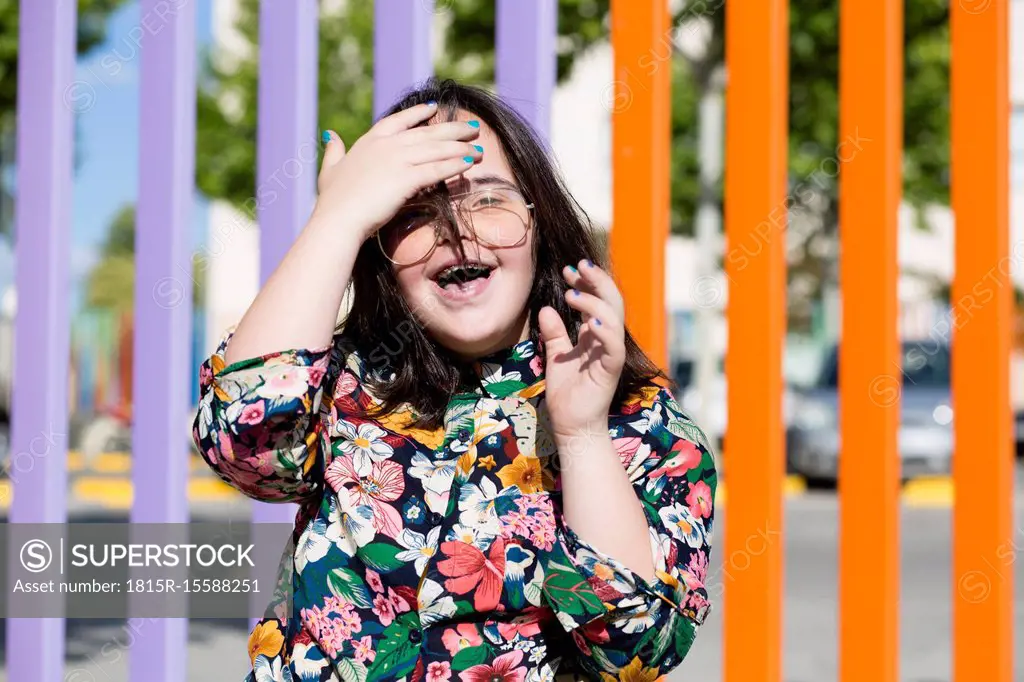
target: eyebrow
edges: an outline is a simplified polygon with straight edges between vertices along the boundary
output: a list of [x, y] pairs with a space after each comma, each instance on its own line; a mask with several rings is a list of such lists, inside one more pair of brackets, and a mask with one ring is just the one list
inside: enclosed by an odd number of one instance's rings
[[463, 192], [467, 191], [467, 184], [471, 188], [470, 191], [484, 187], [502, 187], [514, 190], [519, 191], [519, 187], [513, 182], [502, 176], [491, 174], [467, 178], [461, 178], [452, 184], [456, 186], [459, 192]]

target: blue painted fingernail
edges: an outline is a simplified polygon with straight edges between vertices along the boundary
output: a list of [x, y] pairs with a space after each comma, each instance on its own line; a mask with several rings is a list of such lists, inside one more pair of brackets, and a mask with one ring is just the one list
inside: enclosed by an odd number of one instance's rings
[[572, 289], [572, 294], [574, 297], [578, 297], [580, 295], [580, 291], [576, 289]]
[[569, 264], [568, 268], [571, 273], [575, 274], [578, 272], [576, 268], [574, 266], [570, 265]]
[[435, 100], [431, 100], [427, 102], [426, 101], [426, 105], [432, 107], [437, 105], [437, 103]]
[[594, 318], [594, 322], [596, 326], [601, 326], [602, 323], [601, 322], [598, 318]]
[[584, 260], [584, 265], [589, 268], [592, 267], [593, 267], [593, 263], [588, 259], [589, 260]]
[[484, 150], [482, 146], [478, 145], [473, 145], [473, 146], [478, 152], [483, 153]]
[[324, 144], [328, 144], [331, 140], [331, 135], [329, 131], [325, 130], [322, 134], [322, 139]]
[[462, 159], [468, 164], [472, 164], [474, 162], [474, 158], [470, 156], [467, 156]]
[[481, 127], [479, 121], [475, 120], [472, 120], [467, 123], [472, 127], [477, 128]]

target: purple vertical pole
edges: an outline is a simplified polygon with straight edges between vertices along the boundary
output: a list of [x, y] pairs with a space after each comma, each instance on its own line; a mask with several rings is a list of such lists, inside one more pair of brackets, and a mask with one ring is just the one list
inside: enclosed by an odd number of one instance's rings
[[[176, 3], [171, 10], [165, 0], [140, 0], [141, 28], [145, 32], [141, 50], [139, 190], [136, 237], [132, 466], [134, 498], [130, 517], [133, 523], [188, 523], [189, 517], [187, 490], [189, 405], [192, 298], [190, 236], [194, 182], [196, 87], [195, 1]], [[151, 682], [184, 682], [186, 675], [187, 618], [152, 620], [138, 634], [130, 654], [130, 680]]]
[[435, 10], [435, 0], [374, 0], [374, 118], [379, 117], [401, 94], [404, 90], [425, 80], [433, 74], [432, 54], [430, 41]]
[[517, 109], [546, 141], [550, 136], [551, 98], [556, 84], [557, 68], [556, 40], [557, 36], [557, 0], [497, 0], [496, 13], [496, 78], [498, 94]]
[[[248, 203], [255, 206], [260, 230], [260, 265], [261, 281], [265, 281], [279, 264], [308, 219], [314, 204], [319, 150], [317, 81], [318, 77], [318, 4], [316, 0], [263, 0], [260, 9], [257, 176], [254, 200]], [[296, 505], [253, 502], [252, 516], [255, 523], [292, 523], [295, 517]]]
[[[15, 323], [15, 348], [11, 471], [13, 495], [9, 519], [11, 523], [64, 523], [67, 511], [67, 425], [69, 349], [69, 294], [73, 145], [73, 105], [86, 106], [91, 102], [89, 88], [73, 82], [76, 53], [76, 3], [59, 0], [21, 0], [20, 9], [16, 161], [17, 167], [15, 281], [19, 300]], [[64, 675], [64, 619], [8, 620], [6, 640], [8, 679], [60, 682]]]

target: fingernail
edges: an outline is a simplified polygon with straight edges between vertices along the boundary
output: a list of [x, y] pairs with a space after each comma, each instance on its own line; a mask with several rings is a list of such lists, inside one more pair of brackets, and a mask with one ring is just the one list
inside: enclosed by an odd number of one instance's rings
[[576, 289], [572, 289], [572, 294], [574, 297], [578, 297], [580, 295], [580, 291]]
[[593, 267], [593, 263], [589, 260], [584, 260], [584, 265], [589, 268], [592, 267]]
[[431, 101], [426, 102], [426, 105], [430, 107], [436, 106], [437, 104], [438, 103], [434, 100], [429, 100]]
[[594, 322], [596, 326], [601, 326], [602, 323], [601, 323], [600, 319], [596, 318], [594, 318]]
[[575, 266], [569, 265], [568, 268], [570, 272], [574, 274], [578, 273], [578, 271]]
[[478, 145], [473, 145], [473, 146], [478, 152], [483, 153], [484, 150], [482, 146]]
[[322, 139], [324, 144], [330, 143], [331, 139], [331, 135], [329, 131], [325, 130], [322, 134]]
[[472, 164], [474, 162], [474, 158], [470, 156], [467, 156], [462, 159], [468, 164]]
[[472, 120], [467, 123], [472, 127], [477, 128], [481, 127], [479, 121], [475, 120]]

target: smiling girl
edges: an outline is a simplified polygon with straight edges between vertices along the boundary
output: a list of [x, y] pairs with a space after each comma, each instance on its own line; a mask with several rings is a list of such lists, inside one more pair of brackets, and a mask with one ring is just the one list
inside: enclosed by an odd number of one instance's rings
[[[601, 265], [592, 227], [559, 178], [535, 132], [506, 103], [478, 88], [433, 81], [407, 95], [350, 148], [327, 132], [317, 204], [307, 225], [240, 321], [201, 369], [202, 396], [193, 436], [210, 466], [243, 493], [258, 500], [299, 502], [290, 609], [260, 622], [250, 636], [251, 681], [400, 680], [519, 682], [555, 679], [656, 680], [681, 664], [709, 608], [705, 582], [711, 544], [716, 471], [702, 432], [682, 414], [660, 370], [645, 356], [624, 326], [623, 301], [614, 280]], [[352, 303], [340, 328], [335, 324], [349, 285]]]

